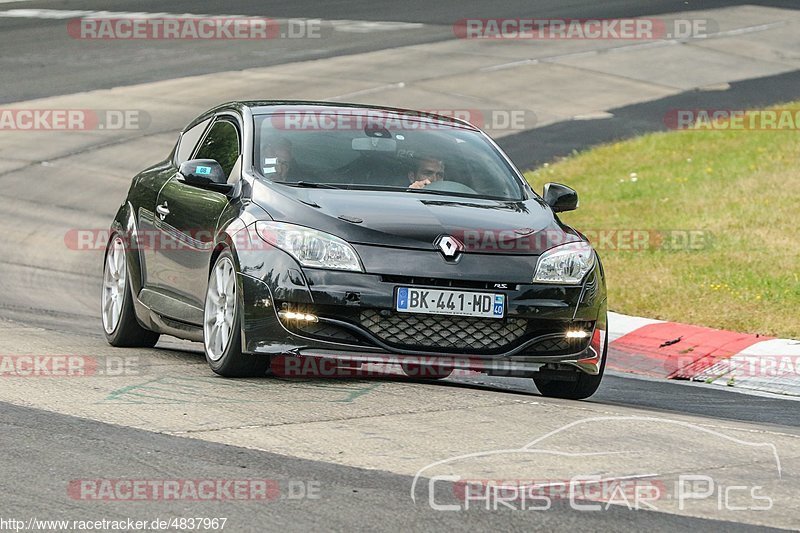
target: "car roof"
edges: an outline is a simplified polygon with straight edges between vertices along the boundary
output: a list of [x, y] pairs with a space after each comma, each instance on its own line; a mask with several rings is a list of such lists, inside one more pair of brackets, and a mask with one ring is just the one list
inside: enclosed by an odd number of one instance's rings
[[479, 131], [477, 127], [467, 121], [453, 117], [432, 112], [392, 107], [362, 104], [300, 100], [248, 100], [246, 101], [234, 101], [221, 105], [210, 111], [218, 112], [225, 109], [246, 107], [250, 109], [253, 115], [280, 113], [336, 113], [349, 114], [359, 111], [367, 112], [372, 111], [378, 111], [401, 118], [407, 118], [412, 117], [416, 120], [428, 122], [444, 122], [456, 127]]

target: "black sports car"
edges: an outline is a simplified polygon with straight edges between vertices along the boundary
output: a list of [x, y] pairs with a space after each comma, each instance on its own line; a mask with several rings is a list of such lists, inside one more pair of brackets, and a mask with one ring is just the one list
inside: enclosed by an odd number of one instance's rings
[[161, 333], [203, 342], [208, 363], [215, 373], [229, 377], [265, 375], [276, 356], [357, 366], [367, 362], [401, 362], [406, 373], [440, 379], [455, 369], [469, 369], [496, 375], [530, 376], [544, 395], [584, 399], [596, 391], [605, 368], [607, 316], [605, 282], [600, 260], [583, 235], [561, 222], [555, 213], [577, 208], [577, 193], [564, 185], [548, 183], [539, 197], [503, 152], [480, 129], [459, 119], [391, 108], [294, 101], [250, 101], [224, 104], [197, 117], [182, 133], [168, 158], [135, 176], [126, 199], [114, 219], [106, 252], [102, 297], [102, 321], [108, 341], [115, 346], [153, 346]]

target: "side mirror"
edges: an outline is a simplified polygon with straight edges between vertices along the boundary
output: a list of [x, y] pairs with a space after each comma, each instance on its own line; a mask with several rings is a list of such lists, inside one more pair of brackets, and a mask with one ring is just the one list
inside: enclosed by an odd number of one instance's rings
[[227, 178], [221, 166], [217, 161], [208, 159], [187, 160], [180, 165], [178, 179], [188, 185], [223, 193], [228, 195], [234, 188], [234, 184], [227, 184]]
[[543, 196], [544, 200], [551, 208], [555, 212], [563, 212], [578, 209], [579, 203], [577, 192], [571, 188], [561, 184], [555, 183], [545, 183], [543, 190]]

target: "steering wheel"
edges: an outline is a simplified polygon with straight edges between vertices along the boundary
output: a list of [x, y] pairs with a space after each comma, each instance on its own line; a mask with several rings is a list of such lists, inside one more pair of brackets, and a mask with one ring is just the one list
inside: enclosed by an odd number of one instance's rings
[[430, 190], [446, 192], [460, 193], [477, 194], [475, 190], [457, 181], [442, 180], [440, 181], [435, 181], [429, 184], [425, 188], [426, 190]]

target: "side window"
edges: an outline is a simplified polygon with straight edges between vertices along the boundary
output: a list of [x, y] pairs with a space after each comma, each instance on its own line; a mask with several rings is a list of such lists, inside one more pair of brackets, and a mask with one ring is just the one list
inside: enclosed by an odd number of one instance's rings
[[239, 138], [238, 130], [234, 124], [227, 120], [222, 119], [215, 122], [209, 131], [206, 137], [200, 145], [193, 159], [212, 159], [217, 161], [221, 166], [226, 176], [230, 176], [231, 171], [236, 163], [240, 153]]
[[177, 164], [179, 165], [189, 159], [211, 119], [209, 118], [196, 125], [182, 134], [179, 143], [177, 154]]

